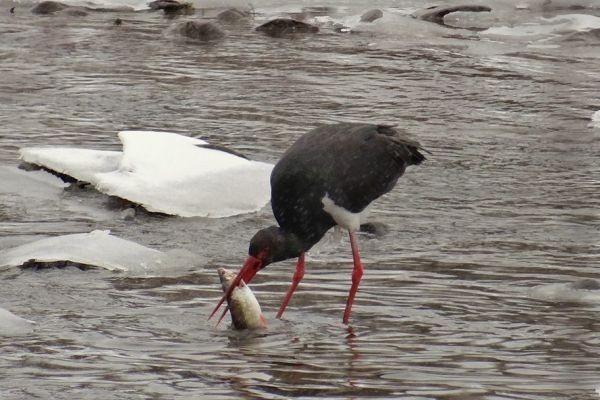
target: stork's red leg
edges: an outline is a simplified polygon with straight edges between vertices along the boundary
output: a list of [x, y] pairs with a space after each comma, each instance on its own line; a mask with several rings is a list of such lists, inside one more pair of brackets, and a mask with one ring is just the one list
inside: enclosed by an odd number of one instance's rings
[[359, 251], [357, 242], [356, 233], [352, 231], [349, 231], [350, 240], [353, 257], [353, 262], [354, 266], [352, 276], [352, 285], [347, 299], [347, 303], [344, 314], [343, 319], [343, 324], [348, 324], [349, 318], [356, 293], [363, 274], [363, 268], [361, 263]]
[[292, 279], [292, 282], [288, 290], [284, 299], [276, 316], [276, 318], [280, 319], [288, 304], [296, 288], [304, 275], [305, 267], [305, 255], [303, 251], [299, 257], [297, 263], [295, 272]]

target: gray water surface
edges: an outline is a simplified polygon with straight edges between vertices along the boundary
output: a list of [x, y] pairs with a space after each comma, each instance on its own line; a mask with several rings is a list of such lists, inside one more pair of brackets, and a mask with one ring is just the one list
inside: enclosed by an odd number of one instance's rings
[[[365, 272], [348, 328], [341, 323], [351, 272], [351, 254], [346, 234], [330, 234], [308, 254], [306, 275], [281, 322], [273, 318], [294, 270], [294, 260], [271, 265], [255, 277], [252, 287], [270, 324], [263, 332], [234, 332], [226, 323], [216, 328], [206, 319], [221, 294], [216, 267], [239, 268], [247, 253], [248, 241], [255, 231], [274, 222], [269, 206], [258, 213], [220, 219], [166, 217], [140, 212], [132, 219], [123, 219], [120, 207], [92, 189], [70, 188], [47, 199], [4, 195], [0, 200], [0, 250], [43, 237], [102, 229], [157, 250], [189, 250], [207, 262], [153, 276], [130, 276], [102, 270], [56, 269], [0, 271], [0, 306], [38, 323], [33, 334], [0, 339], [0, 399], [133, 399], [252, 398], [553, 399], [596, 399], [600, 378], [600, 304], [544, 301], [529, 296], [532, 287], [600, 277], [600, 129], [589, 126], [591, 114], [600, 108], [600, 41], [592, 35], [565, 42], [566, 33], [550, 33], [541, 43], [530, 37], [490, 37], [474, 31], [454, 30], [401, 16], [416, 2], [395, 2], [395, 9], [407, 24], [381, 24], [357, 34], [338, 34], [324, 27], [316, 36], [272, 39], [252, 32], [252, 28], [281, 12], [275, 8], [257, 9], [256, 19], [247, 26], [228, 29], [226, 39], [209, 45], [190, 42], [168, 35], [168, 27], [176, 22], [157, 13], [97, 13], [84, 18], [32, 17], [24, 6], [0, 15], [0, 164], [17, 166], [20, 146], [55, 145], [120, 150], [117, 131], [127, 129], [165, 130], [198, 137], [243, 152], [253, 159], [274, 162], [297, 137], [319, 124], [346, 121], [395, 124], [412, 133], [432, 153], [423, 165], [410, 168], [394, 190], [374, 204], [371, 219], [385, 223], [390, 230], [384, 237], [359, 236]], [[538, 20], [534, 9], [506, 24], [495, 16], [481, 16], [480, 24], [502, 26]], [[114, 27], [117, 16], [125, 23]]]

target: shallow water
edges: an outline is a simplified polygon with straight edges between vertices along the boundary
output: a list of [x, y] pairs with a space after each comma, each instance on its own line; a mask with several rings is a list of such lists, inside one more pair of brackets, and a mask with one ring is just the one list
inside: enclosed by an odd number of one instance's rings
[[[425, 164], [409, 169], [396, 188], [373, 206], [372, 220], [386, 222], [390, 232], [380, 238], [363, 235], [359, 240], [366, 270], [348, 328], [340, 323], [350, 280], [350, 251], [346, 236], [332, 233], [309, 253], [306, 276], [281, 322], [273, 318], [291, 277], [294, 261], [273, 264], [256, 276], [252, 286], [271, 325], [262, 333], [234, 332], [226, 326], [215, 328], [205, 320], [221, 293], [216, 267], [239, 268], [247, 250], [247, 241], [257, 229], [273, 222], [268, 205], [261, 212], [223, 219], [175, 218], [139, 213], [133, 219], [123, 218], [121, 207], [93, 190], [73, 188], [45, 196], [0, 195], [0, 250], [45, 236], [110, 229], [113, 234], [159, 250], [188, 250], [207, 261], [200, 265], [140, 277], [100, 270], [58, 269], [1, 271], [0, 306], [38, 323], [33, 334], [0, 339], [1, 399], [121, 399], [260, 398], [547, 399], [596, 399], [600, 364], [599, 303], [580, 304], [537, 300], [528, 295], [531, 287], [571, 282], [581, 278], [599, 278], [600, 129], [589, 126], [591, 114], [600, 108], [600, 41], [592, 33], [567, 40], [575, 31], [539, 19], [578, 12], [500, 9], [497, 13], [453, 19], [460, 24], [502, 27], [510, 36], [446, 28], [408, 18], [418, 2], [397, 2], [385, 9], [394, 17], [350, 35], [337, 34], [324, 27], [319, 35], [276, 40], [253, 33], [251, 28], [277, 14], [300, 10], [302, 6], [260, 4], [250, 26], [229, 29], [225, 40], [207, 45], [180, 40], [167, 32], [175, 22], [157, 13], [94, 14], [84, 18], [33, 17], [22, 2], [15, 15], [0, 13], [0, 165], [17, 166], [19, 147], [45, 144], [119, 150], [117, 131], [127, 129], [165, 130], [196, 136], [243, 152], [256, 160], [274, 162], [296, 137], [321, 123], [348, 121], [391, 123], [410, 131], [432, 153]], [[355, 20], [361, 7], [344, 5], [333, 10], [343, 21]], [[524, 35], [519, 26], [530, 23], [545, 27], [534, 37]], [[588, 9], [585, 15], [600, 18], [599, 10]], [[111, 24], [119, 16], [123, 26]]]

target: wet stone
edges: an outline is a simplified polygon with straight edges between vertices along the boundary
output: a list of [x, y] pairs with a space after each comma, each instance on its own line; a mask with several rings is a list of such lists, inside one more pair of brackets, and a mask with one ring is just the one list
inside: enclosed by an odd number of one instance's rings
[[225, 35], [224, 31], [217, 25], [211, 22], [185, 21], [176, 26], [175, 31], [182, 36], [201, 41], [214, 41], [223, 38]]
[[247, 22], [250, 16], [249, 12], [240, 10], [235, 8], [231, 8], [221, 12], [217, 14], [216, 18], [220, 23], [229, 24], [237, 24]]
[[269, 36], [278, 37], [296, 34], [317, 33], [320, 29], [313, 25], [292, 19], [280, 18], [270, 21], [256, 28], [256, 31], [261, 32]]
[[361, 17], [360, 21], [363, 22], [372, 22], [378, 19], [383, 17], [383, 13], [381, 10], [377, 9], [373, 9], [364, 13]]

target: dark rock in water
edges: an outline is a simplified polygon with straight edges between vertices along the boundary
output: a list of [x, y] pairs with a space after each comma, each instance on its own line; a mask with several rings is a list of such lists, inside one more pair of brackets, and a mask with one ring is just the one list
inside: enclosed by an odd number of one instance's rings
[[42, 1], [32, 8], [31, 11], [33, 14], [44, 15], [52, 14], [58, 11], [64, 10], [69, 7], [65, 4], [54, 1]]
[[569, 42], [579, 42], [585, 44], [596, 45], [600, 43], [600, 28], [595, 28], [597, 29], [592, 29], [588, 31], [574, 32], [567, 35], [559, 39], [560, 41]]
[[541, 11], [545, 13], [551, 12], [550, 13], [570, 11], [582, 11], [586, 12], [591, 10], [600, 9], [600, 4], [596, 1], [580, 1], [584, 4], [567, 4], [569, 3], [573, 3], [573, 1], [569, 2], [562, 1], [556, 2], [551, 1], [553, 0], [545, 0], [540, 6]]
[[10, 13], [13, 14], [15, 13], [15, 7], [11, 7], [10, 9]]
[[62, 12], [63, 13], [70, 16], [76, 16], [78, 17], [87, 16], [89, 13], [82, 8], [78, 7], [69, 7]]
[[299, 21], [291, 19], [279, 18], [270, 21], [256, 28], [256, 30], [270, 36], [277, 37], [294, 34], [315, 33], [319, 31], [318, 27]]
[[360, 225], [360, 232], [367, 233], [373, 235], [377, 237], [381, 237], [388, 233], [389, 229], [387, 225], [381, 222], [369, 222]]
[[177, 8], [182, 6], [182, 5], [179, 1], [175, 0], [156, 0], [149, 3], [148, 2], [148, 7], [152, 10], [162, 10], [172, 8]]
[[34, 14], [43, 15], [58, 14], [74, 16], [85, 16], [92, 12], [134, 12], [133, 8], [125, 6], [111, 7], [103, 7], [97, 8], [78, 6], [72, 6], [56, 1], [42, 1], [32, 8], [31, 11]]
[[149, 8], [154, 11], [158, 10], [162, 10], [166, 14], [170, 14], [193, 13], [193, 6], [189, 3], [182, 3], [176, 0], [156, 0], [148, 3]]
[[364, 13], [361, 17], [360, 21], [363, 22], [372, 22], [378, 19], [383, 17], [383, 13], [381, 10], [377, 9], [373, 9]]
[[123, 22], [121, 18], [116, 18], [114, 21], [114, 25], [118, 26], [122, 25]]
[[49, 15], [57, 13], [63, 14], [71, 16], [87, 16], [89, 11], [86, 7], [70, 6], [59, 2], [53, 1], [42, 1], [30, 10], [33, 14], [42, 15]]
[[186, 21], [179, 24], [175, 27], [175, 31], [179, 34], [186, 37], [202, 41], [211, 41], [223, 38], [225, 35], [224, 31], [216, 24], [209, 22]]
[[59, 178], [63, 181], [67, 183], [75, 183], [80, 181], [70, 176], [53, 170], [43, 166], [26, 162], [21, 162], [18, 166], [18, 168], [27, 171], [36, 171], [41, 170], [49, 173]]
[[439, 24], [444, 25], [444, 17], [449, 14], [455, 12], [489, 12], [493, 10], [488, 6], [474, 5], [457, 5], [455, 6], [438, 6], [430, 7], [426, 9], [418, 11], [412, 15], [416, 18], [427, 21]]
[[98, 267], [88, 264], [73, 262], [67, 260], [59, 261], [39, 261], [35, 259], [30, 259], [22, 264], [19, 268], [26, 269], [36, 270], [47, 269], [61, 269], [70, 267], [74, 267], [84, 271], [94, 269]]
[[572, 283], [571, 286], [574, 289], [592, 290], [596, 290], [600, 289], [600, 282], [594, 279], [588, 278], [584, 278]]
[[237, 24], [247, 22], [250, 16], [250, 13], [246, 11], [242, 11], [235, 8], [231, 8], [221, 12], [217, 14], [216, 18], [220, 23], [229, 24]]

